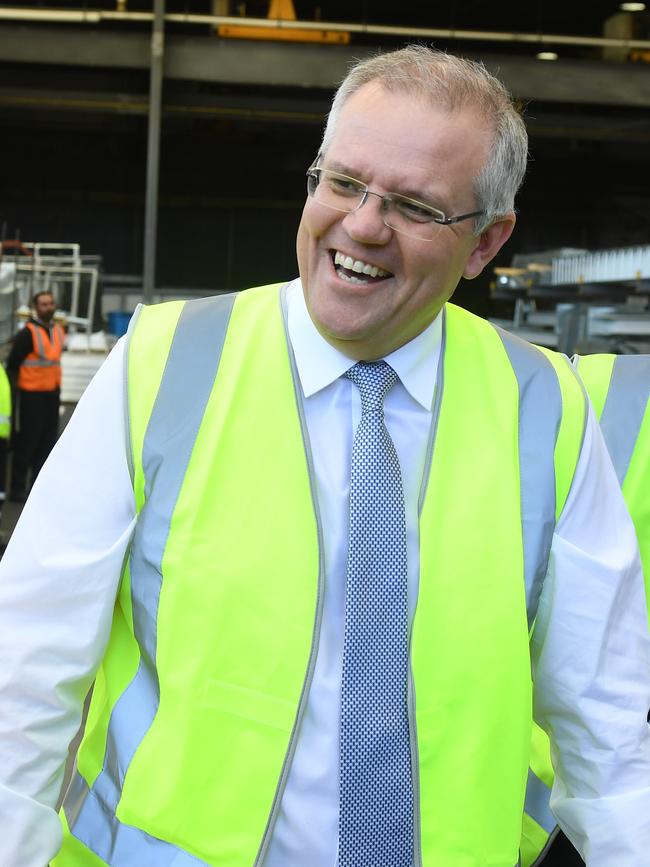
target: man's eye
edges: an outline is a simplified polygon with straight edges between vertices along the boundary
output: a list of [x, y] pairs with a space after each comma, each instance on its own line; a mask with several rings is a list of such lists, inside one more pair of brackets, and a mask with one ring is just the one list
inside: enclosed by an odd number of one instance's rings
[[359, 193], [360, 189], [359, 185], [352, 180], [340, 177], [330, 177], [327, 180], [333, 191], [342, 195], [355, 195]]
[[434, 220], [440, 216], [438, 212], [431, 209], [424, 205], [414, 202], [406, 200], [401, 200], [394, 203], [398, 211], [407, 218], [416, 222], [429, 222]]

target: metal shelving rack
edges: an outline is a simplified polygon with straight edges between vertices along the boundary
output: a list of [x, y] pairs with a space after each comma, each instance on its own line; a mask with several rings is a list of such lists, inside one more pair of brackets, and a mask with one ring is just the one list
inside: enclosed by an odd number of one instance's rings
[[496, 268], [491, 297], [496, 301], [513, 301], [513, 318], [491, 320], [529, 340], [569, 354], [580, 352], [650, 353], [650, 245], [595, 251], [561, 249], [514, 257], [511, 268]]

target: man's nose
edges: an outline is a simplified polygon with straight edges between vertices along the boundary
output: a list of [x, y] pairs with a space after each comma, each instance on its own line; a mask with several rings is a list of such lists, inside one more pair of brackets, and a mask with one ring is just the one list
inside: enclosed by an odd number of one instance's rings
[[385, 244], [392, 238], [393, 230], [385, 224], [382, 196], [369, 191], [363, 204], [355, 210], [347, 214], [343, 221], [344, 227], [352, 239], [363, 243], [376, 244]]

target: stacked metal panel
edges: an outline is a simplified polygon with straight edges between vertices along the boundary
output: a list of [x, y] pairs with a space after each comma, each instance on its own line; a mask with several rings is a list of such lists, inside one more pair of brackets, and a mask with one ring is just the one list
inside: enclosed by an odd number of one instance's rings
[[598, 252], [553, 258], [550, 277], [550, 285], [558, 285], [622, 281], [637, 281], [650, 278], [650, 245], [645, 245], [597, 251]]
[[106, 358], [106, 353], [89, 351], [87, 352], [67, 351], [62, 354], [61, 362], [62, 371], [61, 402], [66, 403], [77, 403], [90, 381]]

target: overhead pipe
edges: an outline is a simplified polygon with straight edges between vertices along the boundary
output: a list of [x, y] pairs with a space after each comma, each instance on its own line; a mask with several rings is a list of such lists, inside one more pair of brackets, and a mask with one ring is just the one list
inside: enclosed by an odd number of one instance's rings
[[[594, 37], [554, 34], [467, 30], [447, 28], [422, 28], [372, 24], [290, 20], [176, 13], [167, 13], [164, 17], [166, 22], [191, 25], [226, 26], [247, 26], [274, 29], [299, 29], [337, 31], [368, 35], [466, 41], [567, 45], [579, 47], [614, 47], [632, 49], [650, 50], [650, 40], [607, 37]], [[149, 12], [80, 9], [76, 10], [34, 9], [14, 7], [1, 7], [0, 20], [31, 21], [54, 23], [80, 23], [95, 24], [110, 21], [152, 22], [154, 15]]]

